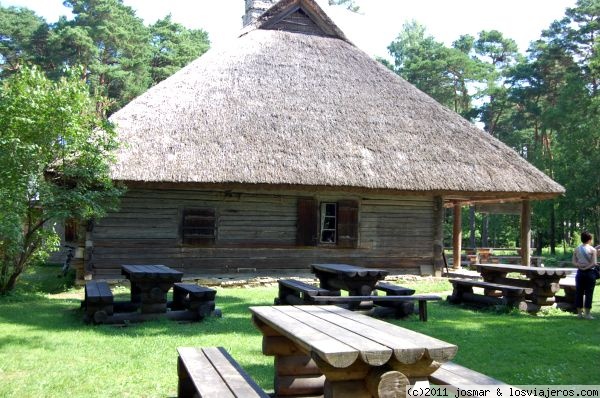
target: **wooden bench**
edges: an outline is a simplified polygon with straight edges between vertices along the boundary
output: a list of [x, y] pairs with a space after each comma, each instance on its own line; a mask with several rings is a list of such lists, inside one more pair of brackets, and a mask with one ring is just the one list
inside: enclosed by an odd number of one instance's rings
[[171, 305], [171, 310], [186, 310], [194, 312], [202, 319], [215, 311], [215, 302], [216, 290], [210, 288], [188, 283], [175, 283], [173, 286], [173, 301]]
[[402, 296], [371, 296], [314, 296], [310, 298], [312, 304], [344, 304], [368, 301], [373, 301], [376, 305], [389, 306], [396, 306], [403, 302], [411, 302], [418, 301], [419, 317], [421, 321], [427, 321], [427, 301], [432, 300], [441, 300], [442, 298], [436, 295], [432, 295], [418, 294], [420, 295]]
[[483, 374], [472, 370], [452, 362], [447, 362], [442, 364], [439, 368], [428, 377], [429, 381], [434, 384], [440, 386], [448, 386], [454, 390], [467, 387], [471, 388], [475, 385], [490, 385], [507, 386], [507, 384]]
[[196, 348], [192, 347], [178, 347], [178, 354], [178, 398], [194, 397], [205, 398], [228, 398], [232, 397], [247, 398], [270, 398], [227, 352], [223, 347]]
[[275, 300], [275, 305], [298, 305], [311, 304], [311, 297], [318, 296], [340, 296], [340, 290], [327, 290], [311, 284], [292, 279], [278, 279], [279, 291], [278, 296]]
[[[449, 279], [453, 286], [453, 292], [451, 296], [448, 296], [448, 301], [455, 304], [466, 302], [469, 303], [484, 305], [502, 305], [519, 308], [520, 310], [527, 311], [529, 306], [525, 300], [525, 296], [533, 293], [533, 289], [525, 287], [512, 286], [469, 279]], [[474, 287], [484, 288], [486, 294], [476, 294], [472, 291]], [[499, 298], [497, 292], [501, 292]]]
[[575, 273], [574, 273], [564, 278], [559, 281], [559, 287], [563, 290], [564, 294], [555, 296], [558, 308], [566, 311], [575, 312], [576, 310], [575, 306], [576, 288]]
[[[376, 305], [383, 307], [392, 308], [394, 312], [394, 317], [401, 318], [409, 315], [415, 312], [415, 308], [414, 301], [404, 301], [390, 300], [388, 301], [378, 301]], [[375, 288], [386, 293], [386, 296], [410, 296], [415, 294], [415, 290], [391, 283], [383, 282], [378, 282]], [[424, 311], [426, 311], [425, 307]]]
[[409, 296], [414, 294], [416, 290], [385, 282], [378, 282], [375, 288], [384, 292], [388, 295], [403, 296]]
[[85, 283], [85, 293], [84, 300], [82, 303], [85, 313], [84, 318], [86, 322], [103, 323], [107, 318], [113, 314], [114, 310], [114, 297], [107, 282], [105, 281], [92, 280]]

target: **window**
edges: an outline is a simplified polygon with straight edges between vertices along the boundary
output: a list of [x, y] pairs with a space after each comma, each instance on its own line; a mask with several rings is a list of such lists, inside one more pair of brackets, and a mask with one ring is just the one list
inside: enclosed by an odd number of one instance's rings
[[78, 239], [78, 224], [76, 220], [71, 218], [65, 220], [64, 225], [64, 238], [65, 242], [76, 242]]
[[358, 247], [358, 202], [354, 200], [342, 200], [335, 202], [319, 202], [313, 198], [299, 198], [297, 209], [297, 245], [300, 246], [334, 245], [340, 248], [354, 248]]
[[321, 208], [320, 217], [321, 221], [320, 236], [320, 243], [336, 243], [337, 225], [337, 203], [321, 203]]
[[216, 228], [215, 223], [216, 218], [214, 209], [206, 208], [198, 208], [194, 209], [184, 209], [183, 212], [181, 233], [182, 239], [182, 243], [186, 245], [205, 246], [214, 244], [216, 235], [215, 232]]

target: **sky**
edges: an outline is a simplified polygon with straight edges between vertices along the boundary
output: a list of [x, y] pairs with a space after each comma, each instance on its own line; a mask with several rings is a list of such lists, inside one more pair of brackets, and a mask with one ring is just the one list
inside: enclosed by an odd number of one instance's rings
[[[341, 7], [329, 7], [326, 0], [316, 0], [353, 43], [372, 56], [388, 56], [387, 47], [397, 36], [405, 22], [413, 19], [426, 26], [428, 33], [448, 45], [463, 34], [475, 35], [482, 30], [499, 30], [504, 36], [516, 40], [521, 52], [525, 52], [530, 42], [539, 38], [542, 30], [547, 28], [552, 21], [562, 18], [567, 7], [573, 7], [576, 0], [355, 0], [360, 7], [360, 14], [352, 13]], [[207, 31], [213, 46], [218, 46], [236, 37], [241, 27], [241, 19], [244, 12], [244, 0], [124, 0], [125, 4], [133, 8], [146, 24], [150, 24], [170, 13], [174, 21], [178, 22], [189, 28], [201, 28]], [[70, 15], [69, 9], [63, 6], [63, 0], [0, 0], [2, 6], [21, 6], [30, 8], [49, 22], [54, 22], [62, 15]]]

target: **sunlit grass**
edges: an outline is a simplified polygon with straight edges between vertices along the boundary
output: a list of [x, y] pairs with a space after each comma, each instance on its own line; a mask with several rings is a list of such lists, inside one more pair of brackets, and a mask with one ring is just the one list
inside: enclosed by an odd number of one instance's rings
[[[125, 327], [85, 325], [79, 307], [83, 292], [81, 288], [71, 288], [58, 277], [55, 268], [40, 267], [23, 282], [16, 293], [0, 300], [0, 397], [167, 397], [177, 395], [176, 348], [180, 346], [223, 346], [267, 390], [272, 389], [273, 370], [272, 359], [261, 354], [261, 335], [252, 324], [248, 307], [252, 305], [270, 305], [277, 293], [276, 287], [218, 289], [217, 306], [223, 311], [223, 318], [208, 318], [202, 322], [183, 324], [166, 320], [148, 322]], [[600, 362], [600, 301], [596, 299], [594, 312], [598, 321], [584, 321], [571, 315], [554, 309], [536, 316], [501, 309], [480, 311], [441, 302], [429, 302], [429, 322], [419, 322], [417, 316], [391, 322], [459, 345], [456, 362], [512, 384], [600, 384], [600, 375], [589, 367], [597, 367]], [[405, 286], [415, 288], [418, 293], [448, 292], [451, 286], [445, 281], [422, 280], [401, 282]], [[120, 287], [114, 289], [123, 299], [128, 293], [126, 288]]]

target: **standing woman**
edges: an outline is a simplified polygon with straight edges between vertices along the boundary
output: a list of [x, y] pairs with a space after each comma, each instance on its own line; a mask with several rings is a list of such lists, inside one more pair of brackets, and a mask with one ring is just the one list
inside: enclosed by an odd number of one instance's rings
[[572, 262], [578, 268], [576, 276], [576, 304], [577, 314], [579, 318], [594, 319], [590, 313], [592, 304], [593, 293], [595, 285], [595, 279], [591, 269], [597, 262], [597, 252], [595, 248], [591, 246], [592, 237], [589, 232], [585, 231], [581, 233], [581, 240], [582, 244], [577, 247], [574, 252]]

